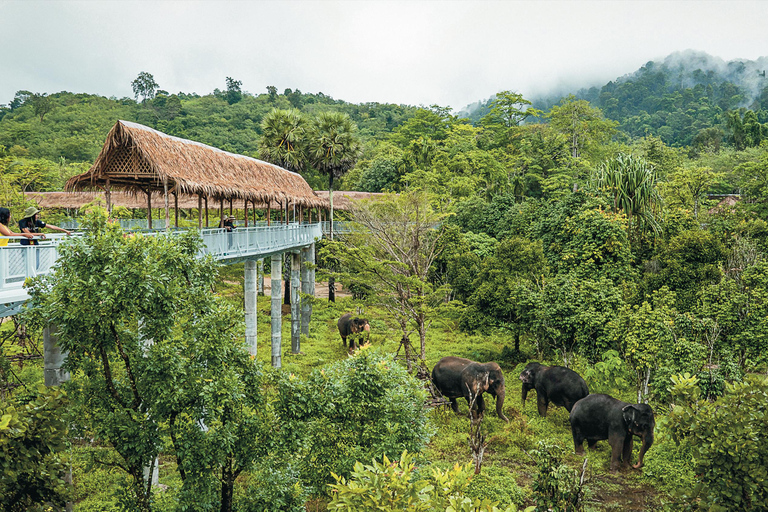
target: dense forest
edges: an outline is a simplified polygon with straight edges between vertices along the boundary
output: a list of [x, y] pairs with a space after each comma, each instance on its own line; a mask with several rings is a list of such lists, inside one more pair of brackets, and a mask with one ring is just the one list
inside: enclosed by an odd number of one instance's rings
[[[269, 369], [267, 349], [258, 353], [256, 365], [242, 349], [242, 266], [221, 267], [193, 258], [200, 241], [192, 233], [178, 245], [163, 237], [125, 237], [100, 209], [82, 213], [89, 234], [75, 240], [55, 278], [33, 280], [29, 286], [37, 308], [23, 318], [0, 324], [0, 379], [4, 384], [0, 438], [6, 472], [0, 481], [0, 495], [27, 504], [73, 499], [80, 510], [519, 510], [765, 510], [768, 499], [768, 184], [768, 87], [761, 61], [723, 64], [701, 54], [679, 54], [597, 88], [544, 101], [502, 90], [465, 117], [439, 106], [420, 107], [374, 103], [359, 105], [289, 89], [251, 96], [235, 78], [210, 95], [168, 94], [145, 72], [132, 83], [136, 97], [119, 99], [63, 92], [49, 95], [22, 91], [0, 113], [0, 201], [18, 213], [26, 204], [19, 191], [60, 190], [65, 179], [89, 166], [117, 118], [135, 121], [170, 134], [274, 162], [302, 173], [315, 189], [332, 188], [396, 193], [352, 209], [353, 232], [336, 241], [318, 243], [318, 276], [337, 279], [350, 294], [332, 302], [316, 299], [310, 337], [302, 341], [303, 355], [286, 356], [283, 370]], [[586, 459], [574, 454], [568, 411], [551, 403], [547, 417], [540, 417], [534, 399], [517, 400], [518, 377], [530, 361], [566, 366], [584, 377], [590, 391], [653, 407], [656, 437], [641, 470], [610, 471], [611, 448], [601, 441]], [[426, 410], [423, 376], [445, 355], [499, 363], [507, 380], [506, 421], [489, 407], [482, 419], [442, 407]], [[44, 325], [57, 323], [76, 378], [62, 392], [35, 390], [42, 371], [30, 356]], [[348, 311], [364, 312], [371, 325], [370, 343], [351, 357], [339, 341], [335, 320]], [[350, 151], [341, 163], [321, 158], [330, 133]], [[147, 487], [141, 471], [160, 455], [162, 490]], [[76, 485], [35, 475], [56, 474], [72, 466]], [[260, 297], [260, 327], [269, 322], [267, 299]], [[269, 344], [269, 332], [262, 330], [259, 343]], [[153, 339], [152, 349], [142, 348], [141, 339]]]

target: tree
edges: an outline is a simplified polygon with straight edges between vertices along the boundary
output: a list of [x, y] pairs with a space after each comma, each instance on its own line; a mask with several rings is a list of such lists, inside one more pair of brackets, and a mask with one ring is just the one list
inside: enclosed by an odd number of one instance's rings
[[[341, 177], [354, 166], [361, 152], [361, 144], [356, 132], [357, 128], [348, 115], [343, 113], [326, 111], [319, 114], [315, 120], [310, 152], [311, 159], [316, 169], [329, 177], [330, 222], [331, 221], [330, 239], [333, 240], [333, 223], [334, 219], [333, 198], [333, 180]], [[329, 281], [329, 301], [335, 301], [335, 294], [333, 277]]]
[[719, 173], [714, 173], [711, 167], [679, 167], [670, 175], [665, 187], [668, 191], [668, 194], [674, 196], [682, 204], [686, 206], [692, 203], [693, 208], [694, 218], [698, 219], [700, 203], [702, 199], [706, 197], [706, 193], [712, 185], [716, 183], [721, 176]]
[[483, 124], [500, 124], [506, 128], [517, 126], [526, 119], [531, 116], [537, 116], [541, 114], [541, 111], [529, 107], [532, 103], [520, 94], [506, 90], [497, 93], [494, 99], [489, 105], [490, 109], [489, 114], [482, 120]]
[[242, 84], [242, 81], [236, 80], [230, 77], [226, 77], [226, 84], [227, 88], [224, 94], [224, 97], [227, 103], [231, 105], [238, 102], [242, 99], [242, 92], [241, 88]]
[[269, 101], [274, 103], [277, 99], [278, 94], [277, 92], [277, 88], [274, 86], [267, 86], [268, 95], [269, 97]]
[[295, 109], [273, 109], [261, 122], [262, 134], [259, 145], [259, 154], [262, 159], [295, 172], [301, 172], [306, 169], [308, 156], [309, 142], [309, 121], [303, 113]]
[[654, 214], [661, 204], [661, 198], [656, 188], [657, 178], [653, 168], [644, 159], [631, 155], [620, 153], [615, 157], [604, 162], [597, 168], [593, 176], [593, 182], [598, 190], [608, 195], [613, 213], [622, 212], [626, 215], [630, 225], [639, 231], [651, 230], [655, 233], [659, 232], [660, 226]]
[[31, 100], [35, 114], [40, 117], [40, 122], [42, 123], [45, 115], [53, 110], [54, 106], [51, 98], [44, 93], [42, 94], [32, 94]]
[[370, 287], [375, 292], [371, 299], [391, 312], [399, 324], [402, 332], [402, 343], [410, 370], [412, 362], [411, 346], [409, 335], [415, 328], [420, 340], [420, 359], [424, 360], [426, 356], [426, 334], [434, 308], [445, 298], [448, 286], [436, 286], [428, 279], [433, 262], [440, 254], [442, 237], [445, 231], [442, 222], [445, 216], [432, 207], [430, 195], [421, 190], [412, 190], [396, 195], [387, 195], [381, 199], [354, 203], [351, 212], [353, 232], [345, 236], [344, 244], [336, 244], [332, 249], [346, 271], [344, 278], [350, 282]]
[[140, 95], [143, 98], [142, 103], [146, 103], [147, 99], [153, 99], [159, 86], [155, 81], [152, 74], [145, 72], [140, 72], [138, 76], [131, 84], [136, 101]]
[[128, 474], [133, 510], [149, 511], [152, 503], [152, 486], [144, 480], [144, 469], [150, 467], [160, 451], [162, 433], [170, 436], [182, 480], [182, 494], [190, 504], [220, 505], [221, 512], [232, 510], [234, 480], [244, 468], [250, 468], [270, 442], [274, 424], [260, 398], [259, 371], [243, 347], [236, 312], [211, 293], [216, 274], [213, 260], [198, 258], [201, 241], [197, 233], [154, 237], [126, 236], [116, 224], [107, 223], [107, 212], [98, 208], [83, 219], [87, 235], [72, 239], [60, 247], [61, 254], [54, 271], [33, 281], [29, 289], [33, 306], [29, 319], [39, 326], [52, 326], [63, 351], [69, 351], [66, 367], [76, 376], [68, 385], [78, 425], [98, 441], [112, 446], [117, 454], [116, 465]]
[[617, 122], [604, 119], [602, 111], [597, 108], [591, 107], [587, 100], [577, 100], [572, 94], [561, 101], [559, 105], [554, 105], [545, 117], [549, 120], [551, 125], [557, 130], [567, 135], [570, 141], [572, 158], [581, 157], [585, 151], [598, 144], [606, 143], [616, 131]]

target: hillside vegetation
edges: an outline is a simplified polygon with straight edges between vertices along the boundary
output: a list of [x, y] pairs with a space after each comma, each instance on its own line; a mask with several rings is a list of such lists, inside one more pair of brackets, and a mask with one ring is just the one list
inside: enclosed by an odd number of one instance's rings
[[[178, 238], [125, 236], [99, 207], [78, 213], [88, 233], [73, 240], [53, 275], [29, 282], [35, 309], [0, 326], [0, 379], [4, 393], [0, 412], [1, 496], [10, 511], [71, 499], [79, 510], [465, 510], [730, 510], [763, 511], [768, 500], [768, 221], [768, 149], [764, 103], [746, 93], [746, 79], [754, 69], [725, 66], [729, 79], [744, 78], [733, 92], [717, 76], [685, 67], [673, 78], [674, 58], [594, 91], [539, 104], [512, 91], [500, 91], [476, 120], [460, 118], [441, 106], [352, 105], [323, 95], [271, 89], [257, 97], [241, 92], [239, 82], [228, 77], [226, 90], [202, 97], [142, 88], [132, 101], [62, 93], [45, 96], [20, 93], [0, 118], [0, 204], [9, 204], [16, 218], [27, 204], [20, 191], [59, 189], [66, 178], [87, 166], [116, 118], [137, 121], [172, 134], [267, 159], [303, 173], [313, 187], [357, 190], [398, 192], [345, 213], [354, 231], [332, 242], [318, 241], [318, 279], [337, 279], [352, 296], [333, 303], [316, 297], [310, 336], [302, 338], [302, 354], [289, 354], [290, 323], [283, 322], [283, 369], [270, 369], [269, 299], [259, 298], [259, 351], [253, 358], [243, 348], [243, 266], [218, 267], [195, 257], [200, 241], [194, 232]], [[610, 448], [603, 440], [584, 458], [574, 454], [568, 412], [551, 404], [548, 416], [540, 417], [531, 395], [524, 407], [518, 397], [520, 371], [531, 361], [567, 366], [583, 376], [592, 392], [650, 405], [656, 414], [655, 439], [642, 468], [610, 472]], [[466, 401], [459, 400], [460, 416], [433, 402], [423, 379], [444, 355], [498, 362], [506, 379], [505, 421], [495, 413], [491, 396], [482, 420], [469, 417]], [[73, 378], [62, 393], [36, 388], [41, 381], [40, 336], [44, 325], [59, 325], [59, 341], [69, 352]], [[352, 355], [340, 343], [335, 321], [347, 311], [370, 320], [369, 344]], [[147, 487], [142, 473], [159, 456], [162, 487]], [[344, 159], [322, 158], [332, 140], [344, 141]], [[38, 475], [60, 475], [70, 463], [75, 485]], [[766, 91], [758, 75], [751, 91]]]

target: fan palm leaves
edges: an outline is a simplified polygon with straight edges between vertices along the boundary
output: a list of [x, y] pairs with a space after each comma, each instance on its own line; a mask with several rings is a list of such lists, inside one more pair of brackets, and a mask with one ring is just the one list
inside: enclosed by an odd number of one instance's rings
[[259, 155], [261, 159], [295, 172], [300, 172], [306, 169], [309, 153], [310, 124], [305, 115], [297, 109], [275, 109], [265, 116], [261, 124], [262, 130], [262, 135], [259, 147]]
[[593, 176], [593, 180], [598, 190], [608, 194], [612, 203], [612, 209], [614, 213], [622, 212], [627, 216], [629, 223], [641, 231], [649, 229], [656, 233], [660, 232], [660, 226], [655, 215], [661, 203], [661, 198], [656, 187], [657, 177], [652, 165], [642, 158], [627, 154], [621, 153], [606, 161], [597, 168]]
[[311, 156], [312, 161], [316, 169], [329, 176], [329, 185], [332, 189], [332, 181], [341, 177], [354, 166], [361, 152], [361, 145], [356, 126], [347, 114], [336, 112], [323, 112], [318, 115], [315, 122]]

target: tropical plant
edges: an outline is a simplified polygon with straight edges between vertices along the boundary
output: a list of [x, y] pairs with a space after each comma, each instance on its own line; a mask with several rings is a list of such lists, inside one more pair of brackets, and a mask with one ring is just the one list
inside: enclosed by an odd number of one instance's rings
[[309, 121], [303, 113], [295, 109], [273, 109], [261, 122], [262, 134], [259, 144], [259, 152], [260, 158], [295, 172], [301, 172], [306, 169], [308, 154]]

